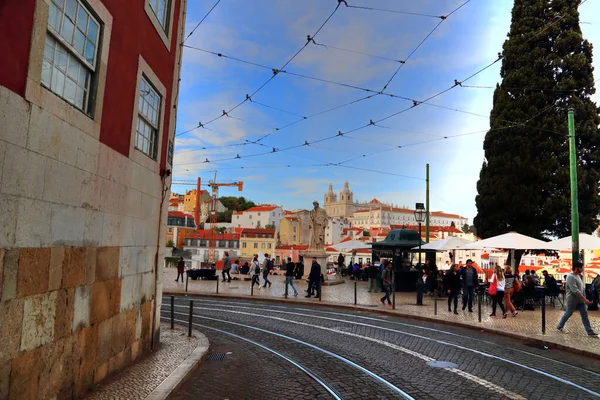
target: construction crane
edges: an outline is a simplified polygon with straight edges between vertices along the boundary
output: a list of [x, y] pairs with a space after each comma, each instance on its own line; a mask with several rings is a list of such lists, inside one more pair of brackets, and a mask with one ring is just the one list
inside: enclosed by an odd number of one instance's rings
[[[224, 183], [216, 181], [216, 171], [215, 173], [214, 180], [209, 181], [208, 185], [212, 190], [212, 206], [210, 212], [210, 221], [209, 242], [208, 261], [210, 265], [216, 262], [215, 256], [216, 250], [216, 240], [217, 234], [216, 230], [217, 218], [217, 206], [219, 187], [233, 187], [237, 186], [239, 192], [243, 190], [243, 181], [236, 182]], [[198, 188], [200, 185], [200, 178], [198, 181]]]

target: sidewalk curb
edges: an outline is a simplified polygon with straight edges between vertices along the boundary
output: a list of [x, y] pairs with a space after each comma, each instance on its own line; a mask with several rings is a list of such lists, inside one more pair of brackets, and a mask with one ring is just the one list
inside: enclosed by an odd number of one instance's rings
[[531, 343], [561, 350], [595, 359], [600, 359], [600, 355], [584, 350], [577, 349], [553, 342], [549, 342], [538, 338], [523, 336], [502, 330], [491, 329], [487, 327], [479, 327], [460, 322], [450, 321], [423, 316], [402, 313], [401, 311], [391, 312], [387, 310], [370, 308], [359, 305], [325, 303], [317, 301], [296, 300], [292, 301], [283, 299], [273, 298], [261, 298], [250, 296], [234, 296], [222, 294], [211, 294], [183, 292], [164, 291], [162, 296], [168, 296], [172, 295], [192, 297], [202, 297], [223, 299], [246, 300], [262, 301], [283, 304], [308, 305], [322, 307], [337, 308], [351, 310], [367, 311], [382, 315], [402, 317], [415, 320], [427, 322], [432, 322], [479, 331], [485, 331]]
[[198, 338], [198, 345], [190, 355], [157, 387], [144, 399], [147, 400], [165, 400], [170, 399], [177, 389], [181, 387], [203, 363], [208, 356], [210, 347], [209, 339], [203, 334], [197, 330], [193, 330], [193, 336]]

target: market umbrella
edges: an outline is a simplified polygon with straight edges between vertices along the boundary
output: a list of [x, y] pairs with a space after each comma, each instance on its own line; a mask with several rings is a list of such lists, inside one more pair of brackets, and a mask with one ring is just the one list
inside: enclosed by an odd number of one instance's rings
[[329, 246], [333, 248], [337, 251], [353, 250], [358, 249], [367, 249], [371, 248], [371, 245], [358, 240], [351, 240], [343, 242], [331, 246]]
[[[590, 235], [586, 233], [579, 233], [579, 246], [580, 250], [600, 250], [600, 238]], [[572, 248], [571, 235], [548, 243], [547, 248], [554, 250], [568, 250]]]
[[[460, 247], [460, 246], [467, 245], [473, 242], [463, 238], [457, 237], [451, 237], [453, 236], [447, 238], [426, 244], [421, 246], [421, 250], [428, 250], [441, 251], [454, 250]], [[413, 248], [413, 250], [418, 250], [419, 248], [418, 246]]]
[[514, 265], [515, 259], [514, 254], [514, 250], [548, 249], [549, 242], [547, 242], [514, 232], [508, 232], [510, 233], [503, 234], [479, 241], [474, 242], [458, 247], [458, 249], [464, 249], [469, 250], [489, 248], [506, 249], [511, 251], [511, 256], [513, 271], [518, 272], [518, 268]]
[[490, 248], [517, 250], [544, 249], [548, 249], [549, 243], [544, 241], [514, 232], [510, 232], [505, 234], [504, 234], [460, 246], [458, 249], [464, 249], [468, 250]]

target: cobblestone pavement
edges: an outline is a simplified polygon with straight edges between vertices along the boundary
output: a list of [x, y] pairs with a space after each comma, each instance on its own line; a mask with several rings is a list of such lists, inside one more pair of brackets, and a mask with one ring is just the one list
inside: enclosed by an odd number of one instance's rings
[[169, 325], [162, 323], [161, 328], [161, 346], [157, 351], [147, 356], [114, 376], [99, 384], [95, 391], [88, 394], [84, 399], [91, 400], [128, 399], [144, 399], [168, 377], [198, 346], [199, 340], [195, 335], [188, 339], [186, 329], [176, 326], [172, 332]]
[[[434, 316], [434, 299], [428, 296], [424, 297], [424, 306], [416, 306], [416, 293], [396, 293], [396, 310], [392, 311], [388, 306], [382, 306], [379, 300], [382, 293], [368, 293], [367, 282], [357, 282], [357, 309], [367, 310], [382, 309], [402, 315], [410, 315], [472, 326], [489, 331], [507, 332], [527, 338], [542, 340], [550, 345], [555, 344], [600, 355], [600, 342], [598, 338], [591, 338], [587, 336], [578, 314], [574, 314], [566, 325], [566, 334], [558, 332], [555, 328], [564, 311], [559, 304], [555, 308], [549, 304], [546, 308], [546, 335], [541, 332], [541, 311], [539, 307], [534, 311], [521, 311], [517, 317], [513, 318], [490, 317], [492, 304], [482, 303], [482, 323], [478, 322], [477, 306], [473, 313], [461, 312], [459, 298], [459, 315], [448, 313], [446, 298], [438, 299], [438, 314]], [[252, 298], [256, 299], [273, 298], [284, 301], [284, 276], [270, 276], [272, 287], [255, 290], [252, 297], [250, 295], [250, 281], [236, 280], [229, 283], [219, 283], [219, 296], [231, 296]], [[321, 304], [353, 306], [354, 302], [354, 281], [346, 280], [344, 284], [323, 287]], [[163, 291], [167, 293], [185, 293], [185, 284], [173, 282], [176, 275], [173, 268], [164, 268]], [[188, 285], [188, 294], [216, 294], [216, 281], [195, 281], [189, 280]], [[292, 304], [303, 301], [320, 302], [316, 298], [307, 299], [303, 296], [307, 286], [305, 281], [294, 281], [300, 295], [297, 297], [290, 296], [287, 301]], [[592, 325], [596, 331], [600, 331], [600, 311], [590, 311], [589, 314]]]
[[[407, 318], [331, 308], [288, 305], [281, 306], [257, 301], [194, 298], [196, 328], [209, 336], [214, 351], [234, 353], [221, 362], [211, 362], [204, 364], [177, 398], [230, 399], [278, 399], [330, 397], [314, 381], [290, 364], [255, 346], [210, 330], [214, 328], [233, 333], [271, 348], [307, 368], [331, 385], [343, 399], [376, 398], [402, 398], [389, 385], [397, 387], [416, 399], [506, 399], [587, 399], [600, 398], [600, 364], [593, 359], [561, 351], [531, 347], [518, 340], [463, 328], [428, 322], [416, 322]], [[357, 368], [309, 346], [319, 347], [353, 362], [389, 382], [388, 386]], [[176, 318], [186, 322], [190, 298], [177, 297]], [[455, 368], [433, 368], [426, 363], [435, 360], [455, 363]], [[169, 299], [165, 299], [163, 310], [169, 310]]]

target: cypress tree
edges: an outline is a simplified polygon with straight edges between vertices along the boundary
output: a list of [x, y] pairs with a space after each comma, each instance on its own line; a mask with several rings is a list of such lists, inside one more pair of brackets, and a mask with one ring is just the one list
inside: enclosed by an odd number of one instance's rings
[[502, 81], [495, 89], [489, 129], [484, 142], [485, 160], [481, 169], [476, 202], [478, 213], [473, 221], [480, 236], [484, 238], [512, 231], [542, 239], [551, 236], [563, 237], [571, 234], [568, 125], [567, 110], [570, 106], [575, 112], [575, 127], [577, 142], [580, 231], [592, 233], [598, 226], [597, 216], [600, 210], [599, 184], [600, 180], [600, 119], [597, 106], [589, 98], [595, 93], [592, 62], [592, 45], [583, 38], [579, 23], [578, 0], [514, 0], [510, 31], [503, 47], [501, 74]]

